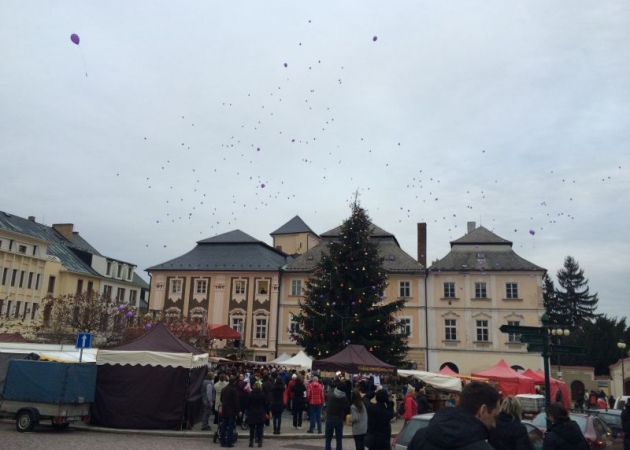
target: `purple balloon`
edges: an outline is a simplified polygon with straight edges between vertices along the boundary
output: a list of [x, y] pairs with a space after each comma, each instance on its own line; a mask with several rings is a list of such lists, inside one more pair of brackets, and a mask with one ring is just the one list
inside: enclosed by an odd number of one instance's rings
[[145, 326], [145, 330], [146, 329], [148, 330], [152, 328], [152, 325], [150, 324], [146, 324]]
[[78, 35], [76, 34], [72, 34], [70, 37], [72, 42], [77, 45], [79, 45], [80, 41], [80, 39]]
[[123, 311], [125, 309], [125, 305], [121, 305], [123, 304], [119, 305], [117, 309], [120, 311]]

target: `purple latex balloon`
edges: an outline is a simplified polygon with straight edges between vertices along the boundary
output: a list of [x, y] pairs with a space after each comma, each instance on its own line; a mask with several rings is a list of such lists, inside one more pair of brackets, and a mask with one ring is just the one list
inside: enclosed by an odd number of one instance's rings
[[122, 305], [119, 305], [117, 309], [120, 311], [123, 311], [125, 308], [125, 306], [121, 304]]
[[152, 328], [152, 325], [150, 324], [146, 324], [145, 326], [145, 330], [146, 329], [148, 330]]
[[80, 39], [78, 35], [76, 34], [72, 34], [70, 37], [72, 42], [76, 45], [79, 45], [80, 41]]
[[126, 313], [126, 317], [129, 318], [133, 317], [133, 312], [130, 311]]

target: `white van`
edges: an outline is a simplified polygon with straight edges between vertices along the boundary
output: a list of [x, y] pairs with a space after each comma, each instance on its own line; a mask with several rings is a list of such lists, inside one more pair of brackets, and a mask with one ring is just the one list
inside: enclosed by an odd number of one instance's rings
[[627, 402], [630, 401], [630, 396], [628, 395], [624, 395], [626, 396], [621, 396], [616, 399], [613, 410], [614, 409], [616, 409], [623, 410]]

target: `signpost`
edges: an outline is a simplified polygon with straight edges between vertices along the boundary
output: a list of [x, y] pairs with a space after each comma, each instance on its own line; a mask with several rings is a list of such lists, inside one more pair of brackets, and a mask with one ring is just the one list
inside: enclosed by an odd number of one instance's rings
[[[527, 352], [540, 353], [543, 358], [545, 382], [545, 410], [550, 405], [550, 380], [549, 359], [552, 354], [585, 354], [587, 349], [583, 347], [563, 345], [552, 345], [550, 342], [551, 329], [557, 327], [554, 325], [549, 325], [549, 320], [546, 313], [541, 316], [542, 327], [538, 327], [511, 325], [503, 325], [499, 328], [502, 333], [519, 334], [521, 342], [527, 343]], [[551, 427], [547, 417], [547, 430]]]
[[91, 346], [92, 334], [90, 333], [80, 332], [82, 333], [78, 333], [75, 348], [80, 349], [80, 356], [79, 363], [83, 362], [82, 361], [83, 349], [86, 348], [91, 348]]

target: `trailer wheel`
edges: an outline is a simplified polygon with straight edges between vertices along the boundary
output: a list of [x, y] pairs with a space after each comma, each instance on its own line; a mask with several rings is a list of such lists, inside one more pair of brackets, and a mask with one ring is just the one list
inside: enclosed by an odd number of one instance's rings
[[32, 412], [28, 411], [20, 411], [16, 417], [16, 428], [18, 432], [28, 432], [32, 431], [35, 425], [35, 421]]

